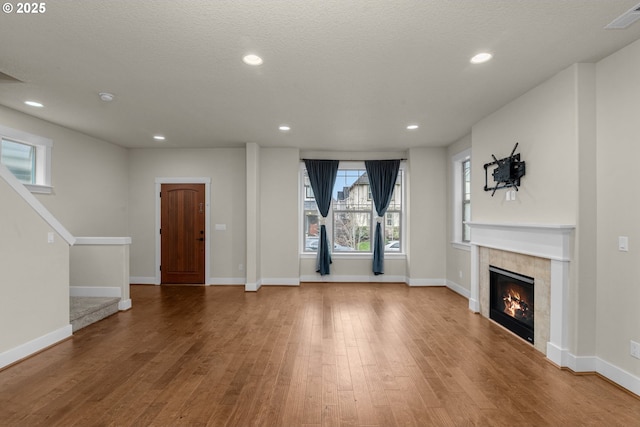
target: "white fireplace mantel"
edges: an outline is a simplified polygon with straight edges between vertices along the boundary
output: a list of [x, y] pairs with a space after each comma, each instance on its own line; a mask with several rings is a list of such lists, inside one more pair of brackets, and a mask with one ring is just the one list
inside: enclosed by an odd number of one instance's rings
[[572, 235], [576, 226], [572, 225], [550, 224], [506, 224], [475, 222], [468, 223], [471, 228], [471, 244], [479, 246], [504, 250], [549, 259], [563, 261], [571, 261]]
[[469, 303], [469, 308], [474, 312], [480, 312], [479, 293], [480, 270], [479, 248], [484, 247], [539, 257], [551, 260], [550, 307], [550, 331], [546, 355], [550, 360], [559, 366], [567, 366], [571, 365], [568, 347], [569, 341], [568, 337], [569, 305], [568, 297], [569, 281], [569, 266], [572, 256], [575, 225], [557, 224], [509, 224], [474, 222], [468, 222], [471, 229], [471, 289]]

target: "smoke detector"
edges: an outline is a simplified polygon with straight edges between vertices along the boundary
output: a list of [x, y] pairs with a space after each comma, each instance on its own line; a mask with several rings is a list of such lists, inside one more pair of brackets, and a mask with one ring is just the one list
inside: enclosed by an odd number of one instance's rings
[[114, 97], [114, 95], [110, 93], [102, 92], [99, 94], [100, 99], [105, 102], [109, 102], [113, 101]]
[[615, 19], [610, 23], [603, 28], [607, 29], [625, 29], [639, 19], [640, 19], [640, 3], [635, 6]]

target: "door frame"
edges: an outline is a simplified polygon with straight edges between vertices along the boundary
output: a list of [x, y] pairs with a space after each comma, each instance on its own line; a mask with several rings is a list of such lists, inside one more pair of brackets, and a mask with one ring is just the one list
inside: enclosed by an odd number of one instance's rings
[[161, 260], [161, 241], [160, 237], [161, 219], [161, 200], [160, 193], [162, 184], [205, 184], [205, 276], [204, 285], [210, 284], [210, 248], [211, 244], [210, 237], [211, 211], [210, 207], [211, 181], [211, 177], [155, 177], [155, 261], [155, 285], [161, 285], [161, 274], [160, 270]]

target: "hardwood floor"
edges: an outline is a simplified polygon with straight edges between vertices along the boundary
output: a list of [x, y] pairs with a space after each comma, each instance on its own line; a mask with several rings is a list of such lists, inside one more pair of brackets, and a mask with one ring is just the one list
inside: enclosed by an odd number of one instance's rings
[[467, 300], [445, 288], [410, 288], [402, 284], [346, 284], [304, 284], [299, 287], [264, 287], [257, 293], [245, 293], [242, 287], [175, 287], [131, 286], [133, 307], [77, 332], [73, 338], [0, 372], [0, 425], [5, 426], [225, 426], [640, 426], [640, 400], [596, 376], [579, 376], [557, 369], [529, 344], [467, 309]]

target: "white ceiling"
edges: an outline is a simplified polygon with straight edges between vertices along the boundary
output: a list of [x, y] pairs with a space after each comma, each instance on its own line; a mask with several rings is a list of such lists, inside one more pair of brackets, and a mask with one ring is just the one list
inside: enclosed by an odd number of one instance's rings
[[[253, 142], [270, 147], [299, 147], [306, 150], [403, 150], [413, 146], [444, 146], [469, 133], [472, 125], [501, 106], [575, 62], [594, 62], [640, 38], [640, 22], [624, 30], [606, 30], [602, 27], [637, 4], [638, 0], [341, 0], [86, 1], [59, 0], [46, 2], [46, 13], [36, 15], [0, 14], [0, 71], [23, 82], [0, 81], [0, 104], [126, 147], [231, 147]], [[494, 53], [494, 60], [481, 65], [470, 65], [469, 58], [482, 50]], [[264, 65], [249, 68], [240, 59], [249, 52], [262, 56]], [[101, 90], [115, 94], [115, 101], [104, 104], [97, 95]], [[22, 103], [30, 98], [46, 105], [37, 110]], [[161, 144], [152, 139], [153, 134], [164, 134], [168, 140]], [[293, 128], [288, 134], [277, 130], [282, 123]], [[406, 131], [407, 124], [419, 123], [419, 130]]]

